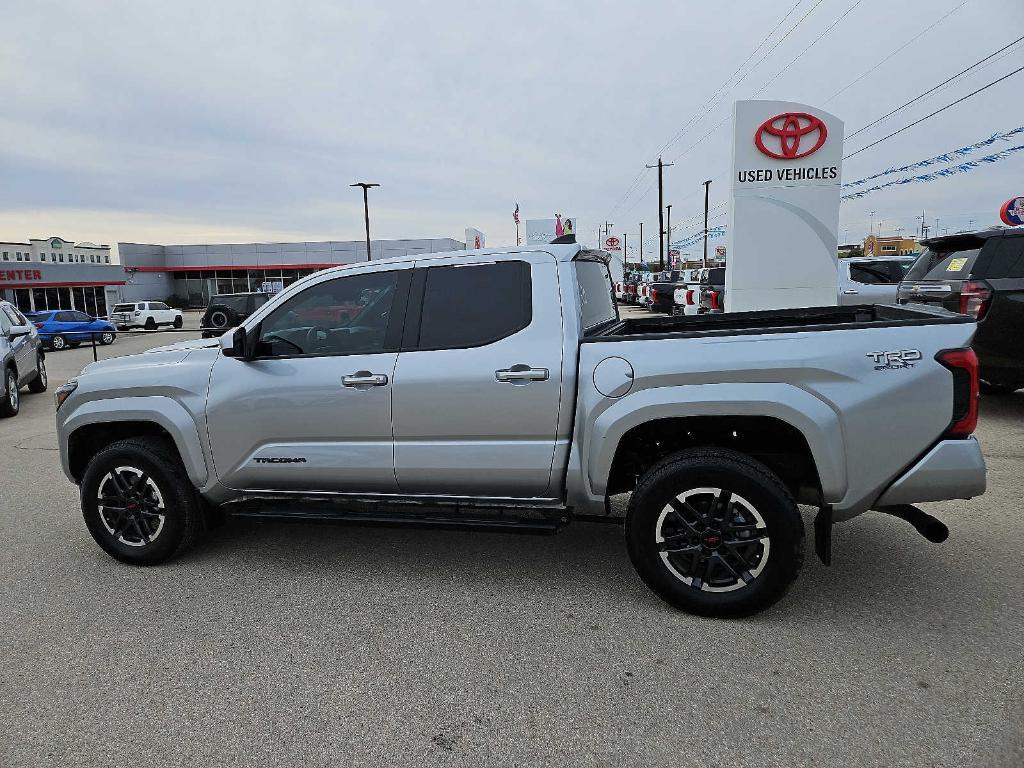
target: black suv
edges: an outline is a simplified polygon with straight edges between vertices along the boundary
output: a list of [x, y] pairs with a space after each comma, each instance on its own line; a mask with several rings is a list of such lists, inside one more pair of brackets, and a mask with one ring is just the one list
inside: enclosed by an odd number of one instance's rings
[[200, 324], [203, 338], [219, 337], [227, 330], [237, 326], [271, 298], [269, 294], [258, 292], [252, 293], [221, 294], [213, 296], [204, 314]]
[[938, 304], [950, 310], [975, 317], [978, 327], [972, 346], [979, 359], [979, 370], [983, 392], [1008, 393], [1024, 387], [1024, 354], [1019, 339], [1024, 332], [1024, 230], [991, 229], [970, 233], [961, 233], [921, 241], [926, 248], [907, 273], [898, 288], [898, 303]]

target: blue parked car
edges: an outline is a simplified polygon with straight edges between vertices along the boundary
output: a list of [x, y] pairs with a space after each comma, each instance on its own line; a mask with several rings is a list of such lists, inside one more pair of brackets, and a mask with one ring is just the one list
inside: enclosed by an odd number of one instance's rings
[[84, 342], [91, 343], [93, 336], [98, 343], [105, 345], [112, 344], [116, 337], [116, 329], [111, 323], [105, 320], [91, 317], [83, 312], [71, 310], [53, 310], [25, 314], [38, 330], [40, 339], [54, 351], [60, 351], [69, 347], [77, 347]]

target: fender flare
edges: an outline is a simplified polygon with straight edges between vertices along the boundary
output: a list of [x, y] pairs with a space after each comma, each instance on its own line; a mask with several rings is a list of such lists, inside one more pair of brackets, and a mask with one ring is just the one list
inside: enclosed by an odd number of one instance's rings
[[170, 435], [178, 451], [190, 481], [199, 489], [207, 483], [209, 475], [207, 464], [197, 426], [191, 415], [180, 403], [166, 396], [142, 396], [92, 400], [77, 407], [73, 413], [60, 427], [59, 431], [63, 438], [59, 440], [63, 470], [73, 482], [67, 446], [71, 435], [80, 428], [99, 423], [124, 422], [148, 422], [158, 425]]
[[630, 430], [645, 423], [668, 418], [722, 416], [751, 416], [775, 418], [796, 429], [807, 441], [821, 484], [825, 501], [841, 499], [847, 488], [846, 460], [843, 449], [842, 424], [836, 411], [819, 398], [795, 386], [781, 383], [722, 383], [672, 386], [647, 389], [622, 397], [597, 416], [589, 435], [583, 435], [587, 453], [583, 458], [590, 487], [595, 495], [602, 496], [606, 493], [609, 474], [621, 439]]

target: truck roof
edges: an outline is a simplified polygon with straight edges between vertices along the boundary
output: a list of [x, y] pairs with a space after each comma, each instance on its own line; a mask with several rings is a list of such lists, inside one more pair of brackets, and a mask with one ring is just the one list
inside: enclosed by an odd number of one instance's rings
[[[588, 258], [601, 260], [607, 263], [611, 257], [606, 251], [583, 249], [577, 242], [573, 244], [548, 244], [512, 246], [500, 248], [485, 248], [432, 253], [412, 254], [384, 259], [376, 259], [369, 263], [375, 264], [400, 264], [415, 261], [422, 262], [455, 256], [464, 258], [468, 261], [489, 261], [514, 260], [519, 254], [544, 252], [553, 256], [556, 261], [565, 262], [580, 258]], [[329, 272], [342, 271], [363, 265], [369, 262], [361, 261], [330, 268]]]

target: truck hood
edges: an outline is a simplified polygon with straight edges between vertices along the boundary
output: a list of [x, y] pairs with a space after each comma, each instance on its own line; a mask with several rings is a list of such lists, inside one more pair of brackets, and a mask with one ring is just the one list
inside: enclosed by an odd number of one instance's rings
[[[178, 364], [186, 360], [193, 352], [217, 348], [219, 344], [218, 339], [203, 339], [179, 342], [155, 348], [139, 353], [110, 358], [91, 363], [84, 368], [79, 375], [103, 373], [115, 370], [147, 369]], [[216, 358], [214, 354], [207, 352], [203, 355], [212, 359]]]
[[198, 339], [182, 341], [154, 348], [146, 351], [140, 354], [149, 354], [171, 351], [186, 350], [184, 351], [206, 348], [216, 348], [219, 344], [219, 340], [215, 338], [211, 339]]

